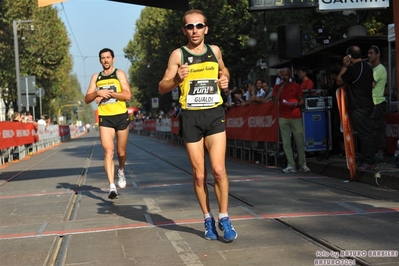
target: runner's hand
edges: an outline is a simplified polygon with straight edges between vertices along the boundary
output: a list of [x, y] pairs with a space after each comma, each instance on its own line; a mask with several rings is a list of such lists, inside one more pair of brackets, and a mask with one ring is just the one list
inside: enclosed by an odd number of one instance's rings
[[186, 64], [182, 65], [178, 68], [177, 73], [175, 77], [175, 79], [179, 85], [188, 75], [189, 73], [189, 68], [188, 63], [184, 63]]
[[227, 89], [228, 87], [229, 79], [228, 77], [224, 75], [222, 71], [219, 71], [219, 79], [217, 81], [219, 85], [220, 89]]

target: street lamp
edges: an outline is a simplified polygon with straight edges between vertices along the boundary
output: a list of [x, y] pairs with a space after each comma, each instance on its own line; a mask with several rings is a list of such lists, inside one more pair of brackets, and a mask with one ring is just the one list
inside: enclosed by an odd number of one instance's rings
[[[20, 76], [20, 72], [19, 53], [18, 41], [17, 30], [17, 26], [18, 26], [22, 23], [30, 23], [34, 21], [32, 20], [13, 20], [13, 24], [14, 44], [15, 56], [16, 72], [17, 92], [17, 105], [18, 105], [17, 109], [20, 113], [22, 111], [21, 96], [21, 91]], [[31, 29], [34, 30], [33, 26]]]

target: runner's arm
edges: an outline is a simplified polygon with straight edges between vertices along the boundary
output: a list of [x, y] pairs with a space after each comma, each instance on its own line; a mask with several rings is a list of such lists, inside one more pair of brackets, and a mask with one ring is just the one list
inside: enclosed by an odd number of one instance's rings
[[181, 65], [181, 53], [180, 49], [175, 49], [172, 53], [169, 58], [168, 65], [162, 80], [160, 82], [158, 87], [158, 91], [162, 94], [166, 93], [172, 90], [179, 85], [188, 74], [188, 68], [189, 70], [188, 64]]

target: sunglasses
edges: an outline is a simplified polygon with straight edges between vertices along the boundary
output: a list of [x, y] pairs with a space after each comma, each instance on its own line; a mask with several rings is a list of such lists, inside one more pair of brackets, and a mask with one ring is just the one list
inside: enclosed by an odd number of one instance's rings
[[377, 51], [377, 54], [380, 54], [380, 51], [378, 47], [379, 46], [373, 45], [370, 47], [374, 49]]
[[198, 23], [194, 24], [187, 24], [183, 27], [188, 30], [193, 30], [195, 26], [198, 29], [203, 29], [206, 25], [202, 23]]

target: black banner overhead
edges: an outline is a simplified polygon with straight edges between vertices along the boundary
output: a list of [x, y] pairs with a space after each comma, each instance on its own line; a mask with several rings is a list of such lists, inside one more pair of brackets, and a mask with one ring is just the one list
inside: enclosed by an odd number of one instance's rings
[[248, 0], [249, 4], [249, 10], [252, 11], [262, 11], [276, 9], [288, 9], [309, 8], [313, 8], [318, 7], [318, 1], [316, 0]]
[[132, 4], [147, 6], [155, 7], [160, 8], [176, 10], [185, 11], [189, 10], [189, 5], [188, 0], [171, 0], [167, 1], [163, 0], [107, 0], [109, 1], [125, 3]]

